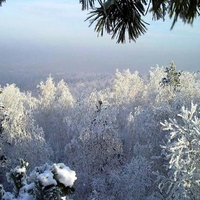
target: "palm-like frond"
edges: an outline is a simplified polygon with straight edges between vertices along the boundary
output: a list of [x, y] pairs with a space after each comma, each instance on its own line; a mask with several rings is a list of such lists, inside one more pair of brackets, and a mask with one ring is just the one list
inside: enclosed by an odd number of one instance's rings
[[79, 1], [82, 5], [82, 10], [86, 10], [87, 9], [95, 7], [94, 6], [95, 0], [79, 0]]
[[163, 18], [164, 20], [164, 16], [168, 13], [170, 18], [173, 18], [171, 29], [173, 28], [178, 19], [178, 18], [182, 19], [184, 23], [187, 23], [192, 24], [194, 19], [198, 16], [200, 15], [200, 1], [198, 0], [156, 0], [152, 0], [152, 8], [149, 10], [153, 12], [153, 15], [154, 19], [158, 19]]
[[200, 15], [200, 1], [198, 0], [183, 0], [185, 1], [179, 0], [180, 1], [175, 0], [171, 0], [169, 3], [169, 9], [168, 7], [169, 13], [170, 18], [173, 18], [172, 28], [173, 28], [178, 18], [182, 19], [184, 23], [187, 23], [192, 24], [195, 18]]
[[168, 4], [168, 0], [153, 0], [149, 2], [152, 3], [152, 8], [151, 6], [150, 12], [154, 13], [153, 14], [153, 19], [157, 20], [162, 19], [164, 20], [164, 18], [166, 14]]
[[90, 15], [86, 20], [90, 20], [90, 26], [95, 22], [96, 22], [95, 29], [96, 32], [102, 36], [104, 32], [104, 30], [108, 33], [112, 35], [112, 39], [116, 37], [118, 43], [123, 43], [125, 42], [126, 34], [128, 34], [129, 41], [133, 40], [134, 42], [140, 35], [145, 33], [147, 29], [145, 25], [147, 24], [141, 18], [141, 16], [145, 14], [144, 4], [140, 2], [142, 1], [132, 0], [115, 0], [113, 1], [111, 0], [104, 3], [103, 2], [99, 0], [100, 6], [100, 7], [95, 9], [89, 13]]

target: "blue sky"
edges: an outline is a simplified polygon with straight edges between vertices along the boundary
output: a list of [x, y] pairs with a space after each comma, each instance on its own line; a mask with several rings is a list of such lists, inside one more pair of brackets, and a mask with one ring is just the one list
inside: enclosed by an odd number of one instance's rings
[[199, 35], [200, 31], [200, 18], [196, 19], [193, 25], [185, 25], [181, 22], [177, 23], [172, 31], [170, 31], [171, 20], [153, 22], [150, 15], [143, 19], [150, 23], [147, 33], [143, 35], [135, 42], [123, 44], [116, 44], [116, 41], [110, 39], [110, 35], [104, 35], [104, 37], [98, 37], [94, 30], [94, 26], [88, 28], [89, 22], [84, 21], [87, 16], [87, 11], [81, 11], [81, 6], [78, 0], [7, 0], [0, 9], [0, 68], [20, 69], [23, 68], [36, 70], [40, 71], [44, 70], [51, 74], [51, 71], [75, 73], [83, 72], [100, 73], [114, 73], [117, 68], [121, 70], [129, 68], [132, 72], [136, 70], [143, 73], [149, 71], [151, 67], [155, 67], [157, 64], [161, 66], [167, 66], [173, 60], [179, 70], [195, 71], [200, 70], [200, 39]]

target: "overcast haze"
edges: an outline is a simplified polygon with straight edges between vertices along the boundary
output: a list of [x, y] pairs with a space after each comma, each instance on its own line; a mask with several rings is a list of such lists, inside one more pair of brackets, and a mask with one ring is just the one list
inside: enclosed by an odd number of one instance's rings
[[5, 69], [29, 69], [51, 73], [51, 71], [60, 73], [64, 72], [75, 73], [83, 72], [100, 73], [114, 73], [117, 67], [120, 70], [129, 68], [132, 72], [136, 70], [143, 73], [148, 71], [152, 67], [157, 65], [166, 66], [174, 59], [178, 69], [183, 70], [196, 71], [200, 69], [200, 20], [199, 18], [194, 21], [193, 27], [189, 25], [185, 25], [181, 22], [177, 23], [172, 31], [170, 31], [171, 21], [167, 20], [165, 22], [161, 21], [153, 22], [150, 16], [144, 18], [149, 24], [147, 33], [139, 38], [135, 44], [134, 42], [123, 44], [116, 44], [116, 40], [111, 40], [109, 35], [104, 35], [104, 37], [98, 37], [94, 31], [94, 26], [88, 28], [89, 22], [83, 22], [87, 16], [87, 11], [81, 11], [81, 6], [78, 0], [53, 0], [7, 0], [0, 9], [0, 70]]

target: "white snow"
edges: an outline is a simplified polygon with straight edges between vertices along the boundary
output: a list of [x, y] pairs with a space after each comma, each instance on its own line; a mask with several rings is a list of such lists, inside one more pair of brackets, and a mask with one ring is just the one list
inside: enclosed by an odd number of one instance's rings
[[38, 181], [45, 187], [51, 185], [57, 185], [57, 183], [55, 179], [53, 177], [53, 173], [51, 171], [47, 170], [45, 171], [41, 174], [38, 176]]
[[59, 182], [63, 184], [67, 187], [67, 186], [72, 187], [72, 184], [73, 186], [75, 180], [77, 179], [75, 171], [72, 170], [64, 164], [62, 163], [57, 163], [59, 164], [54, 164], [53, 167], [54, 173], [55, 171], [56, 178]]
[[36, 184], [32, 182], [31, 184], [27, 184], [21, 188], [21, 192], [22, 191], [25, 193], [34, 189], [35, 185]]
[[20, 195], [17, 199], [18, 200], [36, 200], [32, 197], [34, 196], [29, 195], [28, 193], [24, 193]]
[[21, 174], [21, 173], [25, 174], [26, 172], [26, 168], [24, 167], [16, 167], [14, 170], [15, 172]]

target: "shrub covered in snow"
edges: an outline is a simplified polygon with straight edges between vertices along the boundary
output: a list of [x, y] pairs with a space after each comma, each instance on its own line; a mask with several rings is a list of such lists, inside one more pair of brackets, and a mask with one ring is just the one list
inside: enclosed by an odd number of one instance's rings
[[12, 183], [14, 187], [12, 193], [4, 191], [3, 185], [0, 185], [0, 200], [59, 200], [64, 199], [68, 196], [73, 195], [74, 191], [73, 185], [76, 179], [77, 179], [75, 171], [72, 170], [68, 167], [62, 163], [55, 164], [51, 165], [46, 164], [42, 166], [36, 168], [31, 172], [29, 176], [26, 175], [28, 163], [21, 159], [19, 165], [13, 169], [12, 168], [8, 174], [7, 172], [7, 177], [8, 181]]

